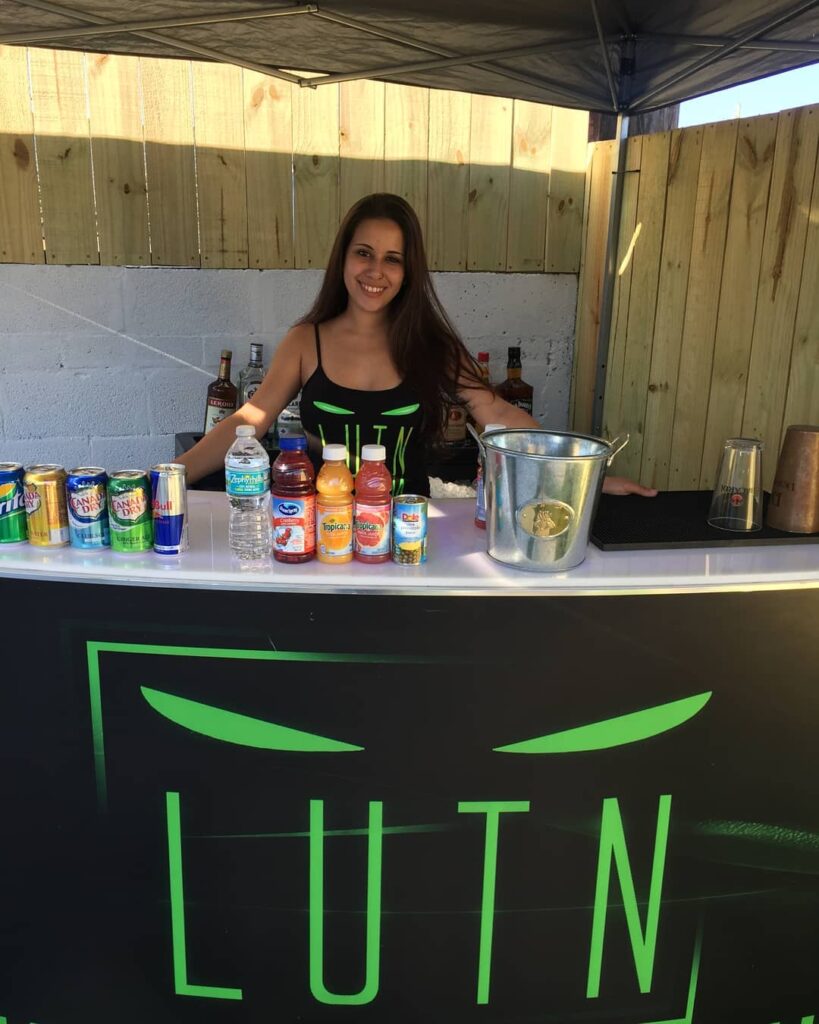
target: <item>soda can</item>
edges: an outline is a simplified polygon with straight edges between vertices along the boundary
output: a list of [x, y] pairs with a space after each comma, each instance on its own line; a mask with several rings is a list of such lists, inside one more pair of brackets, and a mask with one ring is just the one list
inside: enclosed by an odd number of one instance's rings
[[0, 544], [11, 544], [25, 542], [27, 538], [27, 532], [23, 481], [24, 473], [22, 465], [15, 463], [0, 463]]
[[170, 463], [154, 466], [151, 471], [152, 509], [154, 529], [154, 552], [166, 555], [177, 555], [188, 549], [188, 533], [186, 487], [186, 470], [183, 465]]
[[405, 495], [395, 496], [393, 503], [393, 530], [392, 553], [394, 562], [401, 565], [416, 565], [425, 562], [427, 557], [427, 538], [428, 504], [427, 499], [421, 495]]
[[29, 542], [33, 545], [43, 547], [59, 547], [69, 544], [69, 529], [65, 490], [66, 474], [63, 467], [55, 465], [35, 465], [26, 468], [24, 476], [24, 499], [26, 511]]
[[69, 471], [66, 482], [66, 493], [69, 524], [70, 542], [72, 546], [84, 549], [99, 549], [110, 546], [109, 518], [107, 508], [107, 472], [99, 467], [78, 467]]
[[128, 553], [144, 552], [153, 549], [153, 527], [150, 484], [147, 473], [141, 470], [119, 470], [111, 473], [108, 482], [108, 506], [111, 546], [114, 551]]

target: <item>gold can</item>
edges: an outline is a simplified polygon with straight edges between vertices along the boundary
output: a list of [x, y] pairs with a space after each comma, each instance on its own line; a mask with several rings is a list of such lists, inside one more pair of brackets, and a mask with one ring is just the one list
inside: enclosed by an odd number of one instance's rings
[[66, 499], [66, 473], [63, 467], [55, 465], [34, 465], [26, 468], [24, 479], [24, 498], [27, 520], [29, 543], [36, 546], [47, 547], [66, 546], [69, 542], [69, 526]]

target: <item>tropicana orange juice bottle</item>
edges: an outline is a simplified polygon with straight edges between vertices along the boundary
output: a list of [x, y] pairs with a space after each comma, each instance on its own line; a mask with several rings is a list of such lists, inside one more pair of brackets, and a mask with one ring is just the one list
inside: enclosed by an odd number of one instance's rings
[[317, 536], [316, 555], [320, 562], [336, 564], [351, 562], [353, 555], [353, 478], [347, 466], [347, 450], [344, 445], [330, 444], [323, 447], [323, 464], [316, 481], [316, 524]]

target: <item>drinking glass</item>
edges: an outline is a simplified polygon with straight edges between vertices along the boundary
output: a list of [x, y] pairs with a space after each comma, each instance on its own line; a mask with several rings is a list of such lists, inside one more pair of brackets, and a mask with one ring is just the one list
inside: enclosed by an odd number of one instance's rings
[[748, 532], [759, 530], [762, 524], [762, 494], [761, 453], [764, 445], [760, 439], [732, 438], [725, 441], [707, 522], [712, 526], [724, 530]]

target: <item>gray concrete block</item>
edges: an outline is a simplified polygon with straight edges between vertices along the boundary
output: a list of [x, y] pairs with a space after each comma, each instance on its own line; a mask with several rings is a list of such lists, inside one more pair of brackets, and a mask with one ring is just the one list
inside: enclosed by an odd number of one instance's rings
[[3, 329], [14, 333], [56, 331], [77, 331], [86, 333], [100, 326], [117, 330], [123, 328], [122, 285], [124, 269], [113, 267], [93, 267], [29, 266], [13, 265], [3, 267], [0, 276], [0, 307], [3, 311]]
[[12, 334], [0, 334], [0, 373], [12, 373], [30, 370], [35, 371], [59, 370], [61, 364], [60, 345], [60, 336], [52, 333], [32, 333]]
[[324, 272], [320, 270], [268, 270], [254, 273], [251, 277], [252, 301], [252, 318], [256, 330], [277, 344], [295, 322], [303, 316], [312, 304], [320, 288]]
[[73, 335], [64, 335], [61, 344], [61, 362], [65, 367], [77, 369], [108, 367], [117, 368], [129, 367], [179, 369], [186, 363], [198, 368], [202, 364], [202, 342], [200, 337], [164, 337], [150, 336], [147, 341], [121, 332], [87, 336]]
[[174, 335], [185, 336], [212, 334], [219, 332], [236, 334], [253, 330], [250, 298], [252, 278], [256, 272], [245, 270], [207, 270], [176, 268], [126, 268], [123, 288], [125, 331], [143, 339], [152, 334], [166, 337]]
[[30, 375], [8, 374], [0, 375], [0, 406], [4, 411], [5, 432], [8, 436], [35, 438], [70, 436], [111, 436], [143, 432], [147, 416], [147, 400], [145, 378], [131, 370], [70, 371], [65, 369], [60, 371]]
[[203, 427], [208, 379], [204, 376], [189, 370], [151, 371], [148, 380], [148, 419], [149, 429], [152, 434], [171, 435], [178, 432], [199, 431]]
[[0, 441], [0, 461], [20, 462], [24, 465], [31, 465], [41, 463], [56, 463], [67, 469], [90, 464], [90, 444], [87, 437], [65, 437], [23, 438], [22, 439], [8, 438]]
[[122, 469], [140, 469], [149, 470], [151, 466], [161, 462], [172, 461], [174, 456], [174, 439], [172, 435], [144, 435], [98, 438], [92, 439], [90, 447], [93, 464], [104, 466], [109, 472]]
[[577, 281], [574, 275], [461, 273], [437, 273], [432, 275], [434, 285], [440, 299], [456, 327], [463, 335], [488, 334], [502, 335], [512, 328], [522, 335], [559, 335], [573, 330], [575, 313]]

